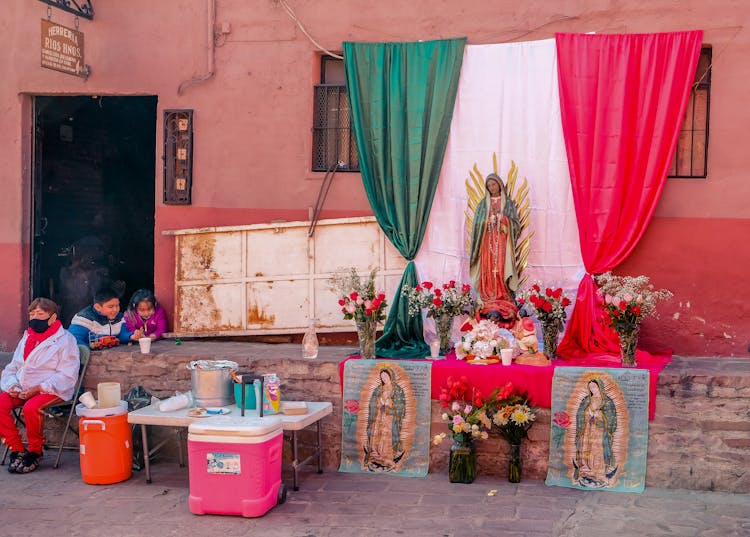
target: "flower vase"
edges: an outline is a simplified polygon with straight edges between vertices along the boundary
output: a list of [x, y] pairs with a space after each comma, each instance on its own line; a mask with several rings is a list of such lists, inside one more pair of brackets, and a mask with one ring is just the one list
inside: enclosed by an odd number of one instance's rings
[[508, 471], [508, 481], [514, 483], [520, 483], [521, 481], [522, 468], [521, 449], [521, 444], [510, 444], [509, 464]]
[[471, 441], [460, 441], [455, 439], [450, 449], [449, 464], [449, 479], [451, 483], [471, 483], [475, 480], [477, 473], [475, 447]]
[[435, 318], [436, 327], [440, 343], [440, 353], [445, 356], [452, 348], [451, 336], [454, 318], [455, 317], [445, 314]]
[[359, 341], [360, 355], [361, 359], [373, 359], [376, 357], [375, 350], [375, 346], [377, 323], [375, 318], [371, 317], [361, 321], [357, 319], [356, 323], [357, 333]]
[[557, 324], [553, 322], [542, 323], [543, 340], [544, 352], [550, 360], [555, 359], [557, 351], [559, 330]]
[[618, 333], [619, 337], [621, 353], [621, 363], [622, 367], [636, 367], [636, 351], [638, 340], [640, 326], [638, 325], [632, 330], [620, 333]]

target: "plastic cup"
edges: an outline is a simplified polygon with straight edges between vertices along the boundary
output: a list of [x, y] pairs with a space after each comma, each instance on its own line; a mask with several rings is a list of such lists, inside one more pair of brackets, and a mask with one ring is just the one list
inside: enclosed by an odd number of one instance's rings
[[512, 363], [513, 356], [514, 352], [513, 349], [507, 348], [509, 349], [501, 349], [500, 354], [501, 352], [501, 357], [502, 365], [505, 366], [510, 366]]
[[152, 339], [148, 337], [144, 337], [139, 339], [140, 350], [142, 354], [146, 354], [150, 353]]
[[90, 409], [95, 408], [97, 404], [97, 402], [92, 393], [92, 392], [88, 391], [90, 392], [86, 392], [79, 397], [79, 401], [85, 406]]

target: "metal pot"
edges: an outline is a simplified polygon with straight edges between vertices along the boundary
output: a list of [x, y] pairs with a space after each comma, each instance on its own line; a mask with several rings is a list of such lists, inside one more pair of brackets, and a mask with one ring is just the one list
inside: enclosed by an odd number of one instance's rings
[[232, 382], [232, 372], [239, 368], [236, 362], [225, 360], [199, 360], [190, 362], [187, 366], [191, 373], [192, 392], [196, 407], [228, 406], [234, 403], [234, 394]]

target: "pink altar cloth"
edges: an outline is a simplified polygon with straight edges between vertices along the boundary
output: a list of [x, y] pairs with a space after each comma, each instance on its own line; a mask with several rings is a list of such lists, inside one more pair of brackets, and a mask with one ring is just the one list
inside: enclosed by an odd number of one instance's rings
[[[463, 360], [458, 360], [453, 351], [443, 360], [432, 360], [431, 398], [438, 400], [441, 388], [445, 386], [448, 376], [456, 378], [466, 376], [471, 386], [481, 391], [484, 396], [489, 395], [495, 387], [504, 387], [509, 381], [520, 391], [527, 391], [534, 407], [551, 408], [551, 399], [552, 379], [555, 367], [565, 367], [620, 368], [620, 356], [611, 354], [588, 355], [579, 357], [554, 360], [550, 366], [536, 366], [511, 364], [511, 366], [470, 364]], [[646, 369], [650, 370], [649, 391], [649, 419], [653, 421], [655, 414], [656, 389], [658, 382], [658, 375], [671, 360], [671, 352], [651, 353], [646, 351], [638, 350], [636, 355], [637, 369]], [[343, 374], [345, 361], [360, 358], [356, 354], [343, 360], [339, 365], [340, 380], [343, 391]], [[387, 360], [392, 358], [378, 357], [377, 359]]]

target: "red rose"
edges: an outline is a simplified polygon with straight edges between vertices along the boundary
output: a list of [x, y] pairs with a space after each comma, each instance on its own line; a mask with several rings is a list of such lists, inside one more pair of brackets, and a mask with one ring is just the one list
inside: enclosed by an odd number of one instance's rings
[[427, 281], [425, 282], [423, 282], [422, 285], [423, 287], [429, 290], [430, 289], [434, 286], [433, 285], [431, 282]]
[[542, 306], [542, 308], [543, 310], [548, 313], [552, 312], [553, 308], [552, 304], [550, 302], [546, 302], [546, 300]]
[[365, 313], [367, 316], [372, 316], [373, 310], [371, 309], [367, 309], [366, 308]]
[[344, 299], [340, 299], [338, 302], [340, 306], [344, 306], [346, 302], [345, 301]]
[[419, 285], [418, 284], [415, 288], [415, 289], [417, 292], [421, 292], [422, 291], [422, 287]]
[[448, 285], [451, 287], [455, 287], [456, 283], [454, 280], [450, 280]]
[[570, 418], [567, 412], [562, 411], [554, 413], [553, 423], [565, 428], [569, 426], [571, 422]]
[[381, 302], [385, 300], [385, 294], [383, 293], [379, 293], [377, 296], [378, 300], [382, 301]]
[[534, 291], [539, 292], [540, 290], [540, 288], [538, 284], [534, 284], [532, 287], [532, 288]]
[[553, 296], [555, 299], [559, 299], [562, 294], [562, 288], [559, 288], [553, 291]]
[[618, 306], [620, 310], [626, 310], [627, 308], [627, 303], [623, 300], [621, 300]]
[[571, 304], [571, 300], [566, 297], [563, 297], [561, 303], [562, 307], [565, 307]]
[[463, 332], [467, 332], [472, 330], [473, 329], [473, 325], [468, 321], [467, 321], [460, 327], [460, 331]]
[[381, 301], [376, 298], [374, 298], [371, 303], [373, 308], [377, 309], [379, 306], [381, 302]]
[[519, 305], [523, 305], [525, 302], [523, 298], [519, 298], [517, 301]]
[[358, 296], [359, 296], [357, 292], [355, 291], [350, 294], [349, 297], [352, 300], [357, 300]]
[[359, 412], [359, 403], [357, 400], [351, 399], [345, 401], [344, 408], [345, 411], [355, 414]]
[[641, 306], [636, 306], [633, 311], [636, 316], [640, 316], [641, 314], [642, 309]]
[[443, 305], [443, 301], [440, 298], [436, 297], [433, 301], [434, 306], [439, 307]]
[[553, 296], [553, 292], [551, 288], [546, 288], [545, 291], [545, 293], [547, 297], [551, 297]]
[[613, 316], [616, 317], [616, 318], [620, 316], [620, 311], [618, 310], [614, 310], [612, 313]]
[[436, 288], [434, 291], [435, 296], [438, 297], [442, 295], [442, 291], [440, 289]]
[[464, 294], [469, 292], [471, 290], [471, 286], [467, 284], [463, 284], [462, 287], [462, 291]]
[[447, 290], [449, 287], [450, 286], [446, 283], [442, 285], [442, 288]]

